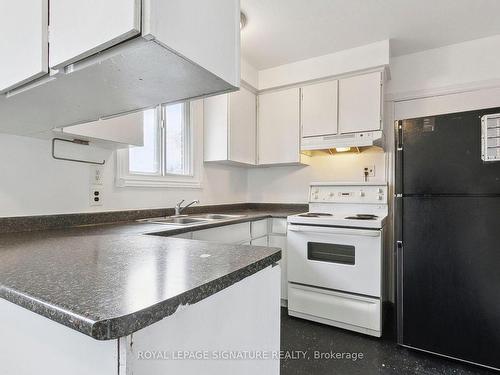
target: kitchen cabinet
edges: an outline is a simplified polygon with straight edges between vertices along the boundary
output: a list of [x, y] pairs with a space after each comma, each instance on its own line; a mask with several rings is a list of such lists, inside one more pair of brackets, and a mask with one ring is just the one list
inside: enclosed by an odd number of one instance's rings
[[1, 53], [0, 66], [0, 94], [48, 73], [48, 0], [26, 0], [22, 1], [0, 1], [0, 49]]
[[256, 246], [268, 246], [268, 236], [263, 236], [265, 237], [259, 237], [261, 238], [254, 239], [251, 241], [251, 245]]
[[229, 94], [225, 94], [204, 99], [204, 162], [229, 162], [241, 164], [256, 165], [256, 96], [251, 90], [240, 86], [240, 90]]
[[302, 137], [306, 137], [328, 135], [337, 134], [338, 128], [338, 80], [324, 82], [301, 87], [301, 115]]
[[283, 90], [261, 93], [258, 97], [258, 165], [285, 164], [296, 164], [300, 162], [300, 119], [299, 88], [292, 88]]
[[84, 1], [78, 0], [50, 0], [50, 50], [49, 63], [51, 68], [67, 65], [108, 48], [141, 33], [141, 0], [88, 0]]
[[278, 262], [281, 266], [281, 296], [282, 304], [285, 305], [287, 298], [287, 234], [287, 218], [272, 218], [270, 219], [264, 219], [245, 223], [231, 224], [219, 227], [200, 230], [194, 230], [191, 232], [176, 236], [182, 238], [244, 245], [263, 246], [276, 247], [282, 249], [282, 259]]
[[[152, 107], [161, 103], [170, 103], [198, 97], [204, 97], [237, 90], [240, 84], [240, 8], [238, 0], [221, 0], [214, 2], [199, 0], [109, 0], [103, 1], [49, 0], [25, 0], [18, 5], [16, 1], [3, 1], [0, 7], [0, 21], [2, 61], [0, 61], [0, 94], [9, 90], [9, 96], [0, 95], [0, 132], [28, 136], [36, 136], [52, 129], [91, 122]], [[50, 50], [46, 43], [50, 16]]]
[[282, 252], [282, 257], [280, 261], [281, 269], [281, 294], [282, 304], [286, 304], [288, 287], [287, 268], [287, 219], [283, 218], [271, 218], [270, 232], [268, 238], [268, 246], [281, 248]]
[[[199, 301], [188, 300], [168, 316], [128, 335], [110, 340], [97, 340], [4, 299], [0, 298], [1, 333], [0, 350], [3, 354], [0, 369], [1, 374], [29, 375], [38, 374], [65, 375], [113, 375], [216, 374], [220, 375], [255, 374], [278, 375], [280, 370], [279, 356], [249, 360], [221, 360], [221, 353], [242, 353], [255, 348], [266, 353], [280, 353], [280, 326], [279, 287], [280, 267], [269, 266], [246, 277], [221, 291]], [[154, 285], [148, 288], [154, 275], [167, 267], [159, 263], [153, 273], [141, 272], [149, 260], [146, 254], [143, 262], [138, 261], [136, 282], [129, 286], [130, 291], [141, 291], [146, 299], [151, 298], [151, 291], [156, 291]], [[173, 294], [183, 285], [182, 272], [192, 272], [182, 261], [165, 274], [163, 294]], [[212, 354], [207, 360], [200, 360], [186, 354], [201, 353], [200, 349]], [[162, 348], [155, 360], [145, 360], [148, 352]], [[217, 277], [222, 276], [208, 268], [207, 273]], [[178, 360], [165, 360], [176, 354]], [[185, 295], [180, 295], [181, 302], [186, 300]], [[129, 303], [130, 308], [141, 306]], [[171, 264], [172, 260], [168, 259], [166, 263]]]
[[283, 235], [271, 234], [268, 237], [268, 247], [274, 247], [281, 248], [282, 252], [281, 251], [282, 257], [280, 261], [281, 269], [281, 300], [287, 300], [287, 290], [288, 286], [287, 271], [287, 237]]
[[194, 231], [192, 237], [195, 240], [212, 241], [216, 242], [237, 244], [245, 242], [251, 240], [250, 229], [250, 223], [246, 222], [247, 223], [242, 223], [229, 225], [213, 228], [206, 229], [202, 230]]
[[252, 238], [255, 238], [263, 236], [267, 236], [267, 235], [269, 231], [269, 224], [268, 219], [264, 219], [260, 220], [251, 222], [251, 234]]
[[[144, 136], [144, 120], [145, 112], [141, 111], [125, 115], [103, 120], [55, 129], [49, 134], [53, 137], [54, 133], [59, 137], [71, 139], [80, 139], [89, 141], [102, 147], [115, 149], [124, 148], [131, 146], [143, 146]], [[151, 109], [147, 111], [155, 111], [155, 109]]]
[[381, 130], [382, 86], [382, 72], [371, 73], [347, 78], [339, 80], [339, 96], [338, 100], [339, 132], [343, 134], [350, 133]]

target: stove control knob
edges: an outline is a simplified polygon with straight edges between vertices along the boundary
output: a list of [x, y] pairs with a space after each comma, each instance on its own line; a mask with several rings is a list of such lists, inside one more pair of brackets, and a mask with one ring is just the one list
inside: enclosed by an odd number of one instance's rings
[[382, 194], [378, 194], [378, 200], [383, 200], [383, 195]]
[[330, 192], [329, 195], [330, 198], [333, 198], [334, 197], [334, 193], [332, 192]]
[[359, 194], [360, 197], [364, 197], [365, 195], [366, 194], [362, 191], [360, 191]]
[[382, 188], [378, 188], [377, 191], [380, 195], [381, 194], [383, 193], [383, 189]]

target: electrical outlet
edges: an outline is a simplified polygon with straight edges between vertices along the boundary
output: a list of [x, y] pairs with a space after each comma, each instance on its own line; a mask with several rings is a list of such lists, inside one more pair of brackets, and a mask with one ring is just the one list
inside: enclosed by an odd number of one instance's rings
[[104, 174], [104, 170], [103, 166], [92, 165], [90, 168], [90, 184], [93, 185], [103, 185]]
[[101, 206], [103, 203], [103, 199], [102, 188], [97, 186], [92, 186], [90, 189], [89, 196], [89, 200], [90, 206]]
[[[374, 177], [375, 175], [375, 166], [373, 165], [369, 165], [371, 166], [365, 166], [363, 169], [363, 177], [365, 176], [370, 177]], [[366, 172], [368, 172], [367, 176], [366, 173]]]

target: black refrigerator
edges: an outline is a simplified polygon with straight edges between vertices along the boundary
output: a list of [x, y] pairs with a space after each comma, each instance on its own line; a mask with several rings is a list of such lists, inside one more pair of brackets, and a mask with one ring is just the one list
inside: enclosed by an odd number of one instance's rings
[[[482, 116], [500, 113], [500, 108], [489, 109], [398, 121], [396, 125], [395, 243], [397, 262], [397, 289], [398, 343], [405, 346], [493, 368], [500, 369], [500, 161], [484, 161], [482, 155]], [[490, 151], [495, 153], [495, 134], [500, 135], [500, 130], [492, 124], [489, 130]]]

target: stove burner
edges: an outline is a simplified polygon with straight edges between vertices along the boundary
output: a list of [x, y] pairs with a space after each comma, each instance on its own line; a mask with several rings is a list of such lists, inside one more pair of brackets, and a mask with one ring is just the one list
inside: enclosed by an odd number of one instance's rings
[[300, 214], [297, 216], [304, 217], [315, 217], [328, 216], [332, 216], [332, 214], [328, 213], [321, 213], [307, 212], [309, 213]]
[[345, 217], [345, 219], [360, 220], [374, 220], [378, 218], [378, 216], [371, 214], [355, 214], [357, 215]]

